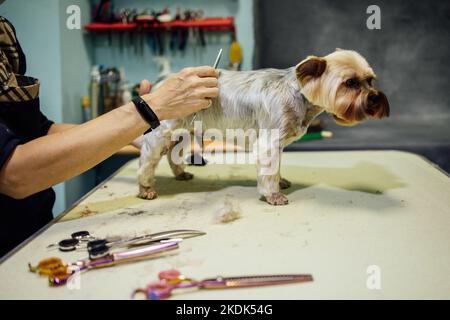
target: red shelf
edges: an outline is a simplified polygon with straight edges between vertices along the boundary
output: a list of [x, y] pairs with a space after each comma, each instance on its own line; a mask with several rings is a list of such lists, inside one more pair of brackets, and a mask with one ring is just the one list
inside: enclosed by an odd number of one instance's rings
[[85, 26], [85, 30], [92, 32], [117, 32], [126, 31], [160, 29], [170, 29], [175, 27], [180, 28], [201, 28], [205, 30], [230, 31], [235, 30], [234, 17], [229, 17], [227, 18], [209, 18], [187, 21], [175, 21], [164, 23], [160, 23], [149, 21], [134, 23], [91, 23]]
[[127, 31], [132, 30], [137, 28], [137, 24], [135, 23], [91, 23], [87, 25], [86, 24], [85, 29], [88, 31], [93, 32], [114, 31]]

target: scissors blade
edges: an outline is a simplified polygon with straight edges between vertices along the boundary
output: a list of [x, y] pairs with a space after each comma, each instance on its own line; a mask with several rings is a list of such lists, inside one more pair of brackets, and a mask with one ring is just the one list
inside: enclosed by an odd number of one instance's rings
[[133, 246], [145, 244], [153, 242], [159, 242], [164, 240], [179, 239], [183, 240], [184, 239], [205, 235], [206, 233], [201, 231], [195, 230], [172, 230], [168, 231], [161, 232], [139, 237], [136, 238], [127, 242], [128, 245]]
[[195, 230], [170, 230], [172, 231], [168, 231], [152, 234], [150, 236], [150, 240], [153, 241], [167, 240], [173, 238], [184, 239], [201, 236], [206, 234], [207, 233], [201, 231]]
[[283, 275], [268, 275], [252, 276], [230, 277], [219, 277], [215, 279], [209, 279], [202, 281], [202, 287], [206, 289], [231, 288], [246, 287], [265, 286], [286, 284], [293, 283], [312, 282], [313, 278], [311, 274], [287, 274]]

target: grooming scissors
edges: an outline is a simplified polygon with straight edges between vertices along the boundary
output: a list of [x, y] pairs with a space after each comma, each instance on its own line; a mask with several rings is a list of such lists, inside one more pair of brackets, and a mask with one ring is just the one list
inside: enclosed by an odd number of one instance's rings
[[185, 239], [205, 235], [205, 232], [194, 230], [172, 230], [163, 232], [151, 234], [147, 234], [133, 237], [129, 237], [115, 236], [103, 238], [97, 238], [93, 236], [87, 231], [81, 231], [72, 233], [71, 238], [62, 240], [55, 244], [48, 245], [48, 248], [58, 247], [60, 251], [65, 252], [73, 251], [79, 249], [87, 250], [91, 258], [97, 258], [108, 254], [110, 248], [117, 247], [130, 247], [146, 245], [157, 242], [177, 241], [175, 239]]
[[70, 277], [77, 272], [107, 267], [130, 262], [154, 258], [165, 252], [177, 249], [179, 246], [177, 241], [173, 241], [171, 242], [159, 243], [148, 246], [130, 249], [121, 252], [111, 253], [100, 258], [78, 260], [75, 262], [67, 264], [63, 262], [60, 258], [50, 258], [40, 261], [38, 265], [34, 267], [29, 263], [29, 271], [44, 276], [48, 276], [50, 286], [60, 286], [66, 284]]
[[[217, 69], [218, 66], [222, 56], [223, 50], [224, 49], [220, 49], [212, 68]], [[197, 115], [197, 112], [193, 117], [191, 121], [191, 125], [193, 124], [196, 119]], [[211, 106], [212, 102], [211, 101], [208, 107]]]
[[287, 284], [309, 282], [313, 281], [312, 275], [308, 274], [295, 274], [273, 275], [246, 276], [232, 277], [219, 277], [197, 281], [183, 276], [176, 270], [170, 270], [159, 273], [159, 277], [160, 281], [151, 283], [145, 288], [136, 289], [133, 294], [133, 298], [138, 294], [144, 294], [148, 300], [160, 300], [169, 298], [174, 290], [181, 289], [195, 288], [198, 289], [218, 289], [255, 287]]

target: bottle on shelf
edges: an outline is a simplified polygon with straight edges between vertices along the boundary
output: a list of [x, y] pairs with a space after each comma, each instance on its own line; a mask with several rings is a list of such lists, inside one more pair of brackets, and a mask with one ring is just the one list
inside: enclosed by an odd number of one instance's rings
[[98, 117], [99, 113], [99, 109], [100, 79], [101, 81], [100, 67], [97, 65], [92, 68], [91, 75], [90, 90], [91, 112], [91, 119]]
[[90, 105], [90, 101], [89, 96], [83, 96], [82, 99], [83, 120], [85, 122], [86, 122], [92, 119], [92, 115]]

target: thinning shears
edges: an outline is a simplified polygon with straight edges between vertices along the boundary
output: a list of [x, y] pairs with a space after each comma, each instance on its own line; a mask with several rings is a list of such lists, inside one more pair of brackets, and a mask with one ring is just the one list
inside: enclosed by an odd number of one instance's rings
[[205, 235], [205, 232], [194, 230], [172, 230], [151, 234], [147, 234], [131, 237], [114, 236], [103, 238], [97, 238], [93, 236], [87, 231], [79, 231], [71, 234], [71, 238], [62, 240], [55, 244], [48, 245], [48, 248], [58, 247], [60, 251], [65, 252], [73, 251], [78, 249], [87, 250], [91, 259], [95, 259], [107, 255], [111, 248], [124, 247], [131, 247], [147, 245], [152, 243], [161, 242], [173, 241], [177, 239], [185, 239]]
[[219, 277], [198, 281], [184, 277], [178, 270], [170, 270], [159, 273], [159, 281], [150, 284], [144, 288], [136, 289], [133, 293], [133, 297], [139, 294], [143, 294], [149, 300], [160, 300], [170, 298], [173, 291], [190, 288], [203, 289], [218, 289], [255, 287], [287, 284], [309, 282], [313, 281], [312, 275], [308, 274], [293, 274], [271, 275], [244, 276], [232, 277]]

